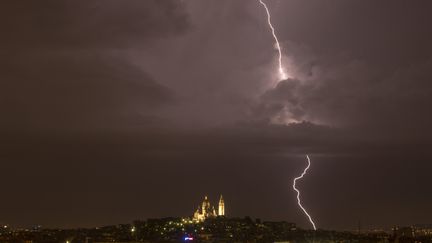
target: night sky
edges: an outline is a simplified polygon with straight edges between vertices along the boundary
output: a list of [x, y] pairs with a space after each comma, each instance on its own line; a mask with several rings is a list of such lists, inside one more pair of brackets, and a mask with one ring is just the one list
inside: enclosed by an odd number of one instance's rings
[[384, 227], [432, 222], [432, 16], [432, 1], [382, 0], [266, 0], [282, 47], [284, 66], [292, 78], [280, 81], [277, 76], [277, 54], [263, 8], [254, 0], [61, 0], [16, 1], [4, 0], [0, 8], [0, 149], [1, 173], [0, 222], [25, 227], [38, 224], [48, 227], [87, 227], [131, 222], [136, 219], [172, 216], [191, 216], [205, 194], [214, 204], [223, 193], [227, 215], [296, 222], [300, 227], [311, 227], [297, 205], [291, 181], [301, 173], [306, 164], [305, 155], [310, 154], [312, 165], [308, 174], [298, 183], [304, 205], [313, 216], [318, 227], [329, 229], [355, 229], [360, 221], [363, 228]]

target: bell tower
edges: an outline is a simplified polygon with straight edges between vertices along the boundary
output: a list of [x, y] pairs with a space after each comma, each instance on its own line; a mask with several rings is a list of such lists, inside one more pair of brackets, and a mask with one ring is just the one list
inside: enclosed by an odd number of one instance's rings
[[224, 201], [222, 196], [221, 194], [218, 206], [218, 216], [225, 216], [225, 208]]

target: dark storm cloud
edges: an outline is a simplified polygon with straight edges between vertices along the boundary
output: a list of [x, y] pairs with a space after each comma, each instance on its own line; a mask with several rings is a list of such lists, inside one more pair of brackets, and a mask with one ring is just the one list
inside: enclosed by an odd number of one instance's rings
[[188, 28], [187, 16], [178, 1], [158, 1], [154, 0], [144, 1], [133, 0], [120, 2], [113, 0], [105, 0], [77, 1], [68, 0], [64, 1], [45, 0], [35, 2], [13, 1], [5, 1], [0, 12], [2, 20], [0, 24], [3, 33], [3, 37], [0, 43], [15, 46], [20, 45], [20, 48], [32, 47], [47, 48], [51, 49], [60, 47], [81, 48], [116, 47], [127, 47], [132, 44], [144, 43], [150, 39], [170, 36], [181, 33]]
[[[1, 202], [2, 207], [10, 209], [11, 215], [3, 215], [1, 221], [17, 225], [28, 225], [40, 223], [54, 227], [114, 223], [113, 219], [124, 221], [111, 213], [105, 218], [107, 206], [93, 214], [95, 221], [86, 223], [80, 220], [87, 205], [95, 208], [95, 204], [79, 203], [90, 200], [100, 204], [99, 200], [121, 197], [117, 189], [128, 184], [99, 184], [94, 181], [105, 181], [129, 172], [118, 169], [127, 154], [143, 158], [152, 158], [145, 153], [141, 156], [137, 154], [137, 147], [142, 147], [141, 151], [150, 151], [154, 146], [146, 139], [134, 143], [121, 132], [151, 130], [163, 123], [156, 117], [157, 110], [172, 103], [175, 99], [175, 92], [159, 83], [144, 69], [137, 67], [124, 58], [121, 50], [139, 46], [143, 49], [150, 49], [153, 42], [177, 36], [187, 31], [189, 25], [186, 14], [178, 1], [67, 1], [5, 1], [0, 11], [0, 26], [2, 30], [0, 66], [0, 109], [2, 114], [0, 124], [0, 158], [5, 176], [0, 179], [6, 186], [7, 199]], [[31, 207], [18, 203], [25, 198], [32, 198]], [[151, 134], [143, 134], [144, 137], [156, 141], [159, 136]], [[66, 216], [65, 211], [71, 211], [74, 215]], [[129, 143], [130, 148], [117, 145]], [[97, 194], [98, 200], [90, 199]]]
[[[95, 1], [7, 1], [0, 11], [2, 32], [0, 66], [1, 151], [0, 156], [5, 174], [0, 180], [8, 197], [0, 202], [6, 210], [3, 220], [16, 224], [44, 224], [50, 226], [88, 226], [127, 222], [136, 218], [189, 215], [204, 194], [225, 194], [230, 215], [243, 216], [247, 214], [268, 219], [293, 220], [306, 227], [303, 215], [297, 209], [290, 185], [292, 178], [304, 169], [304, 154], [311, 154], [313, 164], [309, 177], [302, 182], [304, 201], [322, 227], [352, 228], [365, 215], [378, 226], [430, 220], [429, 204], [431, 200], [427, 180], [430, 167], [431, 113], [428, 108], [432, 101], [430, 1], [334, 1], [330, 4], [322, 1], [268, 1], [289, 68], [295, 77], [275, 84], [275, 51], [263, 10], [256, 1], [202, 0], [174, 1]], [[286, 125], [291, 119], [305, 122]]]
[[34, 53], [40, 57], [36, 59], [27, 55], [18, 57], [8, 63], [2, 63], [4, 70], [1, 75], [4, 82], [0, 100], [1, 100], [0, 108], [8, 114], [0, 123], [4, 131], [38, 128], [45, 130], [62, 128], [67, 130], [109, 128], [135, 126], [147, 119], [156, 108], [169, 103], [173, 101], [173, 93], [167, 88], [158, 84], [142, 71], [121, 62], [90, 54], [79, 54], [69, 53], [66, 58], [58, 55], [46, 56], [46, 54]]
[[0, 64], [3, 70], [0, 75], [3, 85], [0, 91], [1, 107], [8, 114], [1, 122], [3, 130], [29, 130], [33, 127], [47, 129], [61, 128], [66, 130], [103, 128], [117, 129], [129, 126], [134, 126], [154, 120], [152, 113], [157, 107], [171, 101], [174, 94], [166, 87], [156, 82], [147, 72], [132, 65], [117, 52], [138, 45], [146, 48], [152, 41], [178, 35], [187, 30], [188, 26], [187, 16], [178, 1], [124, 1], [119, 5], [118, 1], [48, 1], [33, 2], [7, 1], [2, 6], [0, 27], [3, 33]]

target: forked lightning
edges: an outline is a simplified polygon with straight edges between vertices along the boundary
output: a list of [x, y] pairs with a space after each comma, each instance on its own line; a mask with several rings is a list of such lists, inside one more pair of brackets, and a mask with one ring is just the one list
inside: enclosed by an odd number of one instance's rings
[[297, 201], [299, 206], [306, 215], [308, 218], [314, 229], [315, 231], [316, 229], [316, 227], [314, 222], [312, 218], [303, 206], [302, 206], [300, 198], [300, 191], [296, 188], [296, 184], [297, 180], [302, 179], [303, 177], [307, 172], [310, 167], [311, 164], [310, 159], [308, 155], [306, 155], [306, 156], [308, 163], [307, 167], [305, 168], [303, 172], [300, 176], [295, 178], [293, 182], [293, 188], [297, 193]]

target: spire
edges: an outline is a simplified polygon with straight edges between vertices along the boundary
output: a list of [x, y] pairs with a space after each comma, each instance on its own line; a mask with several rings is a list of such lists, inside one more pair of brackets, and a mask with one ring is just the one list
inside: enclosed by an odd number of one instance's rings
[[225, 208], [223, 196], [221, 194], [218, 206], [218, 216], [225, 216]]

